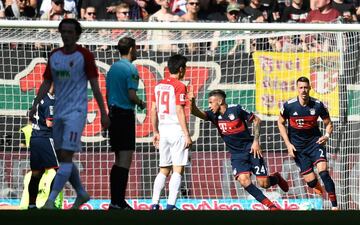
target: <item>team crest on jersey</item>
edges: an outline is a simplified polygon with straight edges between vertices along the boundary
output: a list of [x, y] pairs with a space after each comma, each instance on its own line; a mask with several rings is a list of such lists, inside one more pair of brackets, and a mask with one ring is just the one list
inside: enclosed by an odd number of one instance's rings
[[237, 173], [237, 171], [235, 167], [233, 170], [233, 175], [235, 176]]
[[316, 113], [315, 109], [311, 108], [310, 111], [310, 115], [315, 115], [315, 111]]
[[230, 120], [234, 120], [235, 119], [235, 115], [233, 114], [229, 114], [229, 118]]
[[180, 94], [180, 101], [185, 101], [185, 94]]

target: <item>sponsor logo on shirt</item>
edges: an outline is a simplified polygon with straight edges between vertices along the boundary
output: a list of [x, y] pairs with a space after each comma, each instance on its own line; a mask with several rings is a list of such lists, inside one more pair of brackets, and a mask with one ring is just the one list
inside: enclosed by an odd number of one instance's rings
[[69, 79], [70, 77], [70, 72], [65, 70], [57, 70], [59, 71], [55, 71], [56, 75], [59, 79]]

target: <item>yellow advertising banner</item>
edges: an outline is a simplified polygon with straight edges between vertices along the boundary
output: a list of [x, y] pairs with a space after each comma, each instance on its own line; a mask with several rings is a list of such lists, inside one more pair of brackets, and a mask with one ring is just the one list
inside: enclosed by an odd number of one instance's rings
[[253, 54], [255, 67], [256, 83], [256, 111], [260, 114], [271, 116], [277, 116], [283, 103], [291, 98], [295, 98], [298, 94], [296, 86], [296, 81], [300, 76], [304, 76], [310, 79], [312, 89], [309, 95], [320, 100], [328, 106], [331, 117], [339, 117], [339, 89], [338, 85], [339, 67], [339, 52], [307, 53], [294, 53], [272, 52], [264, 52], [258, 51]]

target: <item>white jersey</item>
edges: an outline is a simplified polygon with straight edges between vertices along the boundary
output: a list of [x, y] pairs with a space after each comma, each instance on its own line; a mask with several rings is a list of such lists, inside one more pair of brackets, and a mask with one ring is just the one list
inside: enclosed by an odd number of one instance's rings
[[88, 80], [99, 77], [93, 55], [85, 48], [78, 46], [75, 52], [66, 54], [62, 48], [55, 49], [51, 54], [44, 75], [44, 79], [54, 81], [54, 88], [56, 99], [54, 107], [54, 117], [60, 117], [68, 115], [74, 112], [80, 112], [86, 116], [88, 100], [87, 93]]
[[183, 134], [177, 115], [176, 110], [176, 105], [185, 105], [186, 101], [186, 87], [183, 83], [178, 80], [174, 78], [166, 78], [159, 82], [155, 87], [153, 99], [156, 103], [156, 107], [158, 118], [159, 124], [159, 128], [160, 136], [172, 136], [176, 135]]

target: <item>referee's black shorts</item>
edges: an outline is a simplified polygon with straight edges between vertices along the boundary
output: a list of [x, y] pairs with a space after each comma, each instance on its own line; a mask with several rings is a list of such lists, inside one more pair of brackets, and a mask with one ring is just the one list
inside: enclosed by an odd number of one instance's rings
[[134, 110], [124, 109], [115, 106], [111, 106], [109, 110], [109, 116], [111, 123], [109, 129], [109, 135], [110, 139], [111, 151], [135, 150], [135, 114]]

